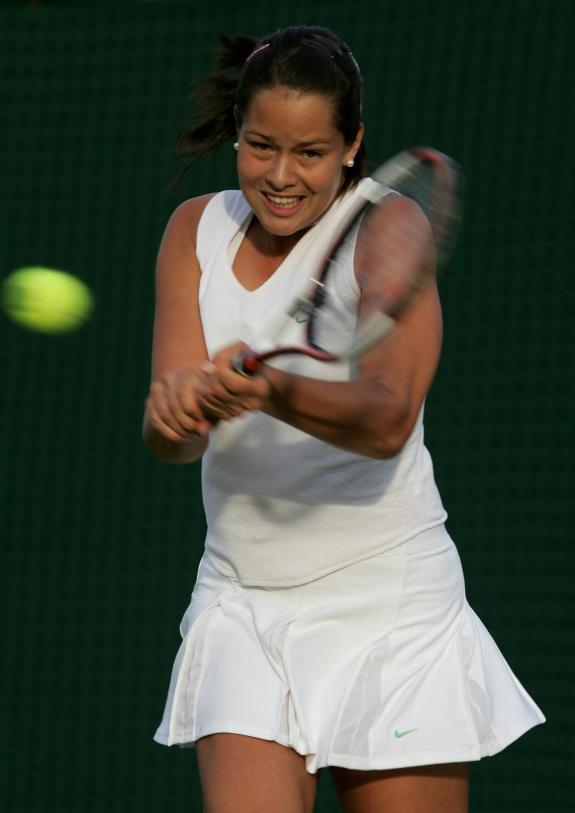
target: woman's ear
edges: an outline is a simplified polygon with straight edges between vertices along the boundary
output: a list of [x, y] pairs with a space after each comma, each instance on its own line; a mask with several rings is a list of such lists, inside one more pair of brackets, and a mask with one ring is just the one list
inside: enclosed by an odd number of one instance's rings
[[356, 152], [358, 150], [364, 137], [365, 131], [365, 127], [363, 123], [363, 122], [359, 125], [358, 131], [354, 144], [356, 148]]
[[361, 145], [364, 136], [365, 130], [364, 124], [362, 122], [358, 129], [356, 136], [354, 140], [346, 152], [345, 156], [346, 160], [353, 160]]

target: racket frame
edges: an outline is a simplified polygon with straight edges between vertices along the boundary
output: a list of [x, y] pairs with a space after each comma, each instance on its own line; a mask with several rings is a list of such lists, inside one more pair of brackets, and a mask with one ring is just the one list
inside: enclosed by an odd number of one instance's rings
[[359, 218], [363, 217], [369, 208], [380, 203], [391, 194], [397, 194], [394, 185], [399, 186], [403, 180], [424, 164], [431, 164], [436, 170], [437, 184], [443, 187], [442, 198], [448, 201], [432, 218], [429, 212], [424, 212], [430, 223], [436, 248], [436, 262], [438, 270], [443, 268], [450, 257], [455, 244], [460, 220], [461, 172], [455, 161], [444, 154], [430, 147], [419, 146], [405, 150], [383, 164], [371, 176], [377, 185], [370, 185], [360, 196], [326, 251], [325, 258], [316, 276], [310, 279], [305, 293], [297, 297], [285, 314], [293, 319], [298, 314], [305, 314], [307, 318], [306, 337], [307, 345], [284, 345], [259, 353], [249, 349], [235, 357], [232, 362], [233, 369], [245, 377], [252, 377], [266, 361], [278, 356], [292, 354], [305, 355], [321, 362], [353, 361], [384, 340], [393, 330], [399, 317], [408, 306], [420, 285], [415, 284], [410, 294], [398, 302], [392, 314], [381, 311], [369, 319], [361, 330], [348, 351], [335, 354], [328, 351], [317, 344], [314, 337], [314, 318], [326, 300], [326, 291], [324, 283], [332, 258], [343, 244]]

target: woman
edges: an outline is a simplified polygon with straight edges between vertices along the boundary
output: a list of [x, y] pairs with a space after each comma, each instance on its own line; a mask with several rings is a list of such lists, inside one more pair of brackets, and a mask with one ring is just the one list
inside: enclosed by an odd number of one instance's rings
[[[202, 119], [182, 135], [183, 152], [194, 158], [234, 139], [240, 189], [188, 200], [174, 212], [159, 248], [152, 379], [144, 420], [144, 439], [154, 456], [171, 463], [189, 463], [203, 456], [203, 492], [208, 528], [205, 552], [181, 630], [183, 641], [175, 663], [164, 718], [155, 738], [163, 744], [196, 745], [206, 812], [309, 813], [313, 807], [319, 768], [329, 766], [344, 810], [359, 813], [375, 811], [467, 811], [467, 763], [498, 751], [545, 718], [512, 674], [494, 642], [466, 602], [460, 561], [444, 526], [446, 515], [434, 482], [431, 460], [423, 444], [422, 408], [441, 354], [441, 313], [436, 286], [430, 284], [387, 342], [363, 358], [357, 369], [297, 357], [266, 365], [251, 379], [236, 374], [229, 363], [244, 343], [256, 345], [267, 320], [283, 307], [319, 256], [337, 221], [362, 184], [364, 158], [360, 71], [349, 49], [329, 29], [291, 26], [258, 41], [226, 37], [221, 66], [237, 70], [207, 79], [199, 104]], [[429, 227], [419, 209], [397, 195], [388, 205], [389, 223], [400, 216], [421, 233], [404, 262], [429, 262]], [[343, 261], [352, 282], [342, 287], [342, 330], [352, 330], [363, 297], [353, 254]]]

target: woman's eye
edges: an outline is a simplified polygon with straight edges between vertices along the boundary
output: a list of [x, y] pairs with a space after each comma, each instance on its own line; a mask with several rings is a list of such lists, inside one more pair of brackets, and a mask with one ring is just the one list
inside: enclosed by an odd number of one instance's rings
[[249, 142], [251, 147], [257, 150], [258, 151], [266, 151], [270, 149], [269, 145], [263, 142]]
[[314, 159], [320, 157], [321, 157], [321, 153], [319, 151], [315, 150], [305, 150], [304, 152], [304, 156], [309, 159]]

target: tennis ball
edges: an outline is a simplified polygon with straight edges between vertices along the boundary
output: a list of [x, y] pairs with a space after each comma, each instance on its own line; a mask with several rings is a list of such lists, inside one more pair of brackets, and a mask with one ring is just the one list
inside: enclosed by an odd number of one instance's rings
[[8, 316], [19, 324], [29, 329], [52, 334], [61, 334], [73, 331], [81, 326], [89, 316], [93, 308], [93, 298], [90, 290], [80, 279], [66, 272], [42, 267], [25, 267], [13, 271], [4, 281], [2, 289], [2, 305]]

